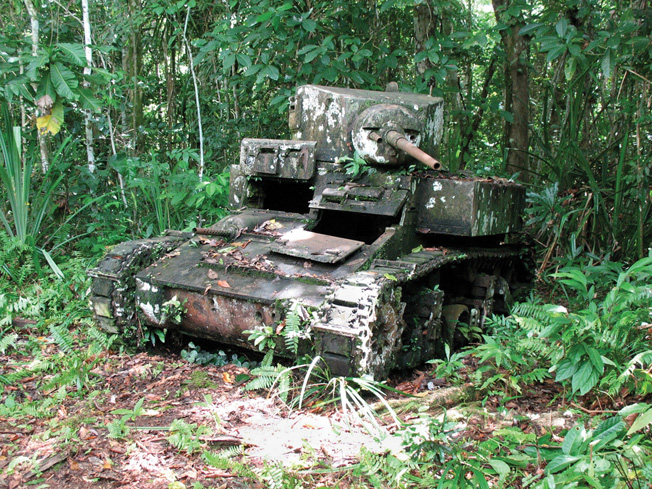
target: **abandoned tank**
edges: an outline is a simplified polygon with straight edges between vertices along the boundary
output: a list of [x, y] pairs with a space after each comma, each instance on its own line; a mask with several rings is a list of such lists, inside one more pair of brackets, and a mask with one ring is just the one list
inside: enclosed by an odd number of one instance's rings
[[[289, 122], [292, 140], [243, 139], [239, 163], [231, 167], [229, 203], [233, 213], [215, 224], [190, 233], [170, 232], [163, 237], [125, 242], [113, 248], [92, 272], [92, 307], [98, 324], [111, 333], [134, 332], [134, 321], [248, 348], [255, 348], [250, 338], [288, 329], [285, 340], [322, 357], [334, 374], [385, 378], [391, 368], [416, 366], [441, 352], [443, 342], [453, 342], [460, 327], [482, 327], [486, 316], [506, 311], [506, 305], [526, 281], [521, 248], [513, 236], [520, 231], [525, 195], [523, 186], [504, 180], [447, 174], [435, 158], [443, 131], [443, 100], [437, 97], [391, 90], [383, 92], [308, 85], [299, 87], [289, 103]], [[277, 353], [292, 354], [284, 341], [278, 341]]]

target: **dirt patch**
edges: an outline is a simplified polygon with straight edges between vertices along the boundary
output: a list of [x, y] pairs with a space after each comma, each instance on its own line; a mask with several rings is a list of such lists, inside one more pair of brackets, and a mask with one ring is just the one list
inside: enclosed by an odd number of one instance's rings
[[[316, 486], [350, 486], [351, 466], [358, 461], [362, 448], [379, 453], [400, 450], [400, 438], [387, 436], [393, 429], [391, 417], [379, 422], [381, 432], [368, 423], [346, 417], [335, 407], [322, 411], [290, 410], [276, 397], [244, 390], [241, 379], [249, 370], [231, 364], [223, 367], [191, 365], [173, 353], [158, 355], [141, 353], [136, 355], [106, 355], [89, 374], [82, 395], [72, 386], [64, 393], [59, 389], [43, 390], [51, 375], [26, 377], [7, 386], [0, 396], [0, 405], [16, 404], [15, 412], [0, 418], [0, 488], [44, 487], [66, 489], [85, 487], [101, 488], [175, 489], [175, 483], [206, 488], [265, 487], [260, 476], [252, 477], [251, 470], [263, 471], [280, 464], [297, 470], [329, 468], [327, 473], [311, 476]], [[463, 437], [480, 441], [492, 436], [495, 430], [514, 425], [525, 433], [561, 432], [577, 419], [561, 403], [560, 386], [549, 380], [510, 399], [491, 396], [480, 399], [471, 381], [456, 387], [428, 372], [415, 371], [389, 380], [389, 385], [413, 395], [407, 398], [388, 391], [388, 402], [404, 420], [416, 419], [419, 407], [427, 406], [434, 415], [447, 409], [446, 417], [455, 421]], [[30, 358], [0, 357], [0, 374], [8, 374]], [[476, 366], [471, 362], [456, 374], [457, 383], [470, 375]]]
[[[93, 371], [94, 383], [91, 392], [79, 397], [73, 392], [52, 410], [39, 417], [16, 411], [16, 417], [0, 418], [0, 488], [13, 489], [31, 484], [63, 489], [84, 487], [111, 488], [167, 489], [172, 482], [181, 481], [189, 487], [197, 481], [205, 487], [251, 487], [251, 482], [234, 476], [231, 471], [212, 466], [200, 454], [206, 451], [216, 454], [231, 447], [241, 446], [249, 462], [257, 465], [281, 463], [288, 466], [308, 467], [324, 460], [333, 468], [355, 463], [362, 446], [381, 449], [372, 436], [359, 424], [350, 423], [337, 411], [317, 413], [289, 410], [277, 399], [246, 391], [234, 381], [245, 369], [230, 365], [222, 367], [190, 365], [177, 357], [139, 354], [134, 356], [112, 355]], [[39, 397], [37, 379], [28, 380], [12, 393], [13, 403]], [[175, 423], [189, 432], [174, 431]]]

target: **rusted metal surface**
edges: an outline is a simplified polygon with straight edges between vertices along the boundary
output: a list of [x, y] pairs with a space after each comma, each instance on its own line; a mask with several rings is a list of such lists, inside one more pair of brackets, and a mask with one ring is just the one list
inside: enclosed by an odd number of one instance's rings
[[421, 150], [407, 139], [405, 135], [395, 130], [390, 130], [385, 133], [385, 138], [391, 146], [411, 156], [435, 171], [441, 170], [442, 166], [441, 162]]
[[419, 183], [416, 200], [419, 211], [418, 230], [423, 233], [432, 233], [474, 237], [497, 235], [519, 231], [522, 223], [521, 217], [525, 202], [525, 190], [522, 186], [499, 180], [456, 179], [450, 178], [425, 178]]
[[253, 139], [242, 139], [241, 147], [240, 166], [244, 174], [249, 175], [272, 176], [284, 179], [307, 180], [313, 177], [315, 170], [315, 148], [316, 142], [312, 141]]
[[[162, 241], [163, 250], [134, 241], [114, 248], [93, 273], [93, 309], [97, 321], [116, 333], [138, 311], [144, 323], [251, 348], [244, 332], [267, 326], [281, 332], [290, 310], [299, 304], [306, 336], [312, 336], [316, 353], [324, 357], [334, 374], [371, 376], [382, 380], [395, 365], [415, 366], [441, 351], [444, 339], [453, 340], [453, 311], [462, 311], [474, 325], [495, 310], [502, 310], [519, 285], [519, 247], [501, 246], [506, 234], [521, 229], [520, 214], [524, 205], [524, 188], [504, 181], [443, 176], [430, 170], [411, 173], [407, 168], [418, 159], [437, 171], [441, 165], [435, 158], [443, 127], [442, 99], [419, 94], [353, 90], [310, 85], [299, 88], [290, 108], [290, 127], [295, 140], [243, 139], [239, 162], [231, 167], [229, 203], [234, 213], [211, 226], [197, 228], [194, 236], [182, 235]], [[172, 324], [166, 312], [172, 298], [184, 305], [180, 324]], [[468, 246], [452, 249], [447, 234]], [[354, 160], [354, 150], [367, 162]]]
[[421, 134], [423, 151], [434, 155], [443, 131], [443, 102], [441, 98], [420, 94], [397, 92], [380, 92], [311, 85], [298, 87], [297, 92], [290, 105], [290, 128], [295, 139], [316, 141], [316, 159], [322, 161], [335, 161], [342, 156], [351, 154], [352, 142], [351, 128], [362, 113], [373, 105], [384, 104], [402, 107], [413, 114]]
[[363, 111], [355, 120], [351, 133], [351, 137], [353, 145], [358, 154], [369, 163], [383, 165], [394, 165], [403, 164], [409, 159], [406, 151], [397, 151], [396, 146], [386, 138], [386, 134], [391, 131], [405, 138], [409, 138], [416, 146], [421, 143], [423, 128], [423, 120], [414, 112], [413, 107], [409, 109], [403, 106], [394, 104], [376, 104]]
[[339, 186], [327, 186], [319, 192], [309, 206], [313, 209], [319, 209], [389, 216], [397, 216], [407, 200], [408, 190], [378, 187], [363, 187], [353, 184], [347, 183]]
[[273, 303], [263, 303], [215, 294], [202, 295], [187, 290], [170, 288], [166, 295], [175, 296], [185, 304], [186, 312], [184, 318], [183, 331], [197, 336], [212, 339], [218, 338], [225, 343], [233, 344], [246, 347], [250, 345], [244, 332], [265, 325], [273, 324], [282, 318], [284, 311]]
[[193, 232], [198, 235], [216, 236], [235, 237], [231, 231], [226, 231], [221, 229], [197, 227], [193, 229]]
[[361, 248], [364, 244], [363, 242], [354, 240], [310, 232], [303, 229], [296, 229], [282, 236], [271, 245], [271, 250], [281, 254], [303, 258], [324, 263], [336, 263], [342, 261]]

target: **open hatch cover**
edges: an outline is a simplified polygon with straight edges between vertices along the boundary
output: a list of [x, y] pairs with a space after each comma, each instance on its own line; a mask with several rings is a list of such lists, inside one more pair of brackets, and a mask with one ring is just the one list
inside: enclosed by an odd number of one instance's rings
[[336, 263], [343, 260], [362, 247], [364, 242], [307, 231], [303, 229], [294, 229], [276, 240], [271, 246], [271, 251], [281, 254], [298, 257], [323, 263]]

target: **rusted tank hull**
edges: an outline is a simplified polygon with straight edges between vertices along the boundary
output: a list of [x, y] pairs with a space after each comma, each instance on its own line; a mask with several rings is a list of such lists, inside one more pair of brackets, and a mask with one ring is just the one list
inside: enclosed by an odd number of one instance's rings
[[[209, 339], [246, 348], [253, 348], [252, 342], [247, 341], [246, 331], [252, 331], [264, 324], [275, 324], [282, 316], [278, 306], [273, 303], [263, 303], [215, 294], [206, 295], [196, 292], [182, 289], [164, 288], [163, 302], [176, 298], [183, 306], [185, 310], [181, 324], [165, 323], [160, 326], [179, 330], [190, 335]], [[151, 323], [156, 324], [160, 318], [143, 312]]]
[[395, 365], [413, 366], [434, 356], [444, 340], [455, 343], [457, 322], [479, 327], [490, 313], [503, 310], [522, 279], [520, 248], [507, 245], [521, 229], [525, 189], [510, 181], [441, 173], [441, 164], [435, 159], [443, 130], [443, 99], [423, 94], [357, 90], [310, 85], [298, 88], [290, 103], [289, 123], [294, 139], [243, 139], [239, 163], [232, 165], [229, 200], [233, 213], [210, 227], [196, 229], [194, 235], [123, 244], [105, 258], [93, 273], [92, 302], [97, 321], [109, 331], [135, 333], [135, 311], [150, 326], [178, 329], [188, 334], [252, 348], [249, 331], [274, 338], [277, 353], [287, 353], [298, 344], [290, 340], [287, 352], [280, 351], [288, 339], [312, 344], [312, 353], [324, 358], [334, 374], [370, 376], [382, 380]]

